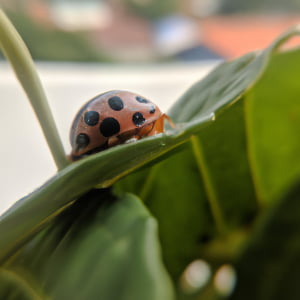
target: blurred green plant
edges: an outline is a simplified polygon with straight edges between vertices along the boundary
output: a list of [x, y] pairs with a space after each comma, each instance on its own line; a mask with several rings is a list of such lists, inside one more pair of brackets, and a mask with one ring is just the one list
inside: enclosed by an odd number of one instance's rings
[[37, 24], [25, 15], [20, 13], [9, 12], [8, 15], [21, 35], [28, 47], [33, 58], [37, 60], [66, 61], [104, 62], [110, 62], [111, 59], [108, 53], [104, 53], [97, 49], [89, 42], [84, 33], [75, 33], [67, 32], [57, 29]]
[[[279, 49], [288, 39], [300, 33], [300, 28], [294, 28], [284, 34], [265, 50], [248, 54], [238, 59], [221, 64], [206, 77], [191, 87], [171, 108], [169, 115], [176, 124], [176, 129], [167, 129], [165, 133], [129, 144], [117, 146], [61, 168], [55, 176], [30, 195], [20, 200], [0, 217], [0, 299], [164, 299], [254, 299], [263, 300], [300, 298], [299, 276], [300, 246], [300, 193], [299, 189], [300, 169], [300, 142], [298, 135], [300, 125], [299, 82], [300, 51], [296, 49], [284, 52]], [[17, 62], [27, 60], [28, 66], [32, 63], [15, 31], [5, 30], [12, 27], [1, 13], [0, 43], [5, 55], [9, 58], [26, 92], [40, 87], [33, 82], [24, 82], [19, 72], [25, 72], [30, 77], [34, 70], [17, 68]], [[40, 100], [27, 92], [31, 101], [45, 101], [44, 96]], [[16, 57], [7, 51], [19, 46]], [[11, 32], [11, 39], [7, 38], [6, 32]]]
[[133, 11], [135, 14], [148, 19], [153, 20], [167, 16], [171, 14], [176, 13], [178, 12], [179, 2], [178, 0], [167, 0], [163, 1], [163, 2], [158, 0], [150, 1], [124, 0], [125, 4], [128, 6], [129, 10]]
[[270, 12], [280, 14], [288, 13], [292, 13], [300, 9], [300, 4], [298, 0], [288, 0], [284, 2], [277, 0], [272, 1], [266, 0], [243, 1], [235, 0], [229, 0], [225, 1], [221, 1], [221, 5], [220, 12], [225, 14], [242, 13], [247, 13], [270, 14]]

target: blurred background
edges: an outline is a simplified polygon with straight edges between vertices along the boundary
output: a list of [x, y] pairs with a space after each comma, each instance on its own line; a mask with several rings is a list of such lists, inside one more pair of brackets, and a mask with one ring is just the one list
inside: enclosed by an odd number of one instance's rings
[[[254, 0], [250, 1], [228, 0], [88, 0], [0, 0], [0, 4], [18, 30], [28, 47], [34, 59], [57, 123], [66, 151], [70, 151], [68, 136], [69, 127], [76, 112], [83, 103], [95, 95], [111, 89], [124, 89], [139, 93], [153, 100], [165, 111], [191, 84], [200, 79], [215, 66], [224, 60], [233, 59], [248, 52], [266, 47], [271, 41], [288, 28], [298, 23], [300, 19], [300, 0]], [[55, 174], [56, 169], [34, 115], [19, 84], [6, 60], [1, 55], [0, 64], [0, 83], [2, 116], [0, 120], [0, 132], [2, 139], [2, 146], [0, 152], [0, 175], [1, 191], [0, 214], [15, 201], [33, 190]]]
[[1, 5], [9, 15], [30, 49], [34, 59], [41, 60], [99, 62], [143, 62], [166, 61], [189, 61], [238, 57], [248, 51], [265, 47], [279, 34], [290, 26], [298, 22], [299, 18], [300, 0], [254, 0], [250, 1], [226, 0], [105, 0], [0, 0]]

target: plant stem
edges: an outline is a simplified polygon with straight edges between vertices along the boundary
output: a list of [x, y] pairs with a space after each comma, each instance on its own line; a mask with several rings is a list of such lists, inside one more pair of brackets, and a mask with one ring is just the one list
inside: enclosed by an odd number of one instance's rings
[[44, 91], [36, 70], [31, 56], [24, 42], [10, 21], [1, 8], [0, 11], [0, 46], [4, 54], [11, 64], [14, 70], [16, 75], [27, 95], [34, 110], [42, 129], [53, 157], [58, 169], [61, 169], [69, 164], [64, 151], [63, 146], [61, 141]]

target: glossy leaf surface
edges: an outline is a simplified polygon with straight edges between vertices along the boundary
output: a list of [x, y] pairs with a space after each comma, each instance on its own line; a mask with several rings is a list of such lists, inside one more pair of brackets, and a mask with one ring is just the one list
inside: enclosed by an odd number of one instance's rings
[[299, 74], [300, 58], [299, 51], [290, 51], [276, 56], [272, 60], [264, 75], [254, 88], [247, 93], [246, 115], [249, 141], [249, 150], [252, 168], [259, 198], [262, 203], [270, 204], [281, 196], [300, 175], [300, 145], [298, 136], [300, 124], [300, 108], [299, 104], [300, 86], [298, 82]]
[[[280, 43], [276, 42], [270, 47], [256, 57], [250, 54], [235, 61], [223, 64], [201, 81], [196, 84], [182, 96], [170, 111], [170, 115], [175, 122], [183, 122], [196, 119], [200, 116], [209, 115], [213, 110], [217, 119], [191, 138], [189, 142], [181, 146], [181, 152], [156, 166], [149, 173], [145, 171], [130, 176], [118, 183], [120, 189], [129, 190], [137, 194], [142, 198], [161, 224], [161, 238], [168, 268], [176, 279], [179, 276], [188, 262], [202, 255], [213, 263], [231, 261], [235, 256], [246, 236], [244, 232], [253, 221], [267, 199], [261, 195], [261, 188], [271, 191], [267, 183], [271, 180], [278, 196], [279, 189], [283, 190], [292, 179], [291, 172], [294, 174], [300, 168], [298, 163], [289, 168], [298, 157], [293, 159], [292, 153], [297, 156], [299, 144], [296, 133], [299, 129], [297, 113], [299, 106], [296, 100], [299, 94], [296, 81], [298, 69], [294, 67], [300, 57], [299, 51], [283, 53], [274, 52]], [[223, 99], [231, 100], [231, 106], [223, 109]], [[284, 143], [276, 148], [278, 133]], [[174, 247], [178, 243], [183, 246], [178, 248]], [[214, 239], [218, 240], [217, 246], [213, 243]], [[269, 160], [270, 169], [265, 167]], [[285, 97], [290, 92], [286, 102]], [[267, 176], [260, 175], [268, 172]], [[273, 81], [281, 83], [275, 85]], [[272, 105], [273, 101], [279, 105]], [[275, 200], [275, 196], [268, 201]], [[282, 152], [283, 147], [287, 152]], [[260, 181], [255, 180], [260, 176]], [[262, 114], [267, 115], [263, 119]], [[291, 106], [286, 106], [289, 102]], [[284, 111], [281, 106], [285, 106]]]

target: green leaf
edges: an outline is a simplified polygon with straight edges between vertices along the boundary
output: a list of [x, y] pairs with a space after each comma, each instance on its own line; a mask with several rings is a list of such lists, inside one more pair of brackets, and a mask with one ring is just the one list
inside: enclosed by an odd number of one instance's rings
[[118, 189], [130, 190], [139, 195], [145, 201], [160, 223], [161, 238], [167, 264], [172, 276], [176, 278], [189, 261], [202, 254], [207, 253], [206, 248], [211, 240], [219, 238], [226, 243], [225, 255], [214, 260], [225, 261], [231, 259], [231, 248], [234, 256], [234, 246], [225, 242], [232, 231], [250, 223], [258, 207], [257, 190], [252, 178], [255, 170], [249, 162], [249, 144], [255, 140], [248, 139], [248, 125], [244, 116], [247, 97], [247, 93], [264, 74], [265, 69], [276, 49], [289, 37], [298, 34], [297, 30], [292, 30], [284, 35], [263, 52], [247, 55], [237, 60], [222, 64], [203, 80], [192, 87], [171, 110], [170, 114], [176, 125], [176, 129], [170, 130], [163, 134], [141, 140], [135, 143], [117, 146], [74, 163], [59, 172], [42, 187], [19, 202], [0, 218], [0, 261], [4, 261], [12, 255], [37, 232], [76, 199], [97, 185], [104, 188], [116, 183], [119, 179], [148, 164], [170, 157], [156, 166], [151, 171], [147, 170], [134, 174], [118, 184]]
[[[289, 54], [276, 54], [276, 49], [291, 35], [291, 31], [281, 37], [265, 50], [257, 54], [249, 54], [234, 61], [225, 63], [219, 66], [203, 80], [192, 86], [170, 110], [170, 116], [176, 122], [196, 122], [197, 118], [215, 114], [215, 121], [210, 123], [180, 148], [182, 152], [162, 163], [150, 171], [131, 175], [116, 185], [118, 189], [130, 191], [139, 195], [145, 202], [160, 224], [160, 233], [167, 266], [174, 278], [178, 278], [188, 262], [200, 256], [207, 258], [212, 264], [233, 261], [245, 237], [244, 228], [250, 225], [260, 208], [262, 200], [255, 180], [256, 176], [252, 156], [252, 143], [256, 143], [256, 136], [252, 140], [248, 120], [248, 104], [249, 96], [268, 75], [264, 69], [272, 67], [272, 72], [276, 71], [279, 80], [284, 62], [280, 66], [275, 62], [277, 58], [288, 55], [289, 65], [295, 64], [295, 59]], [[285, 71], [285, 84], [273, 87], [273, 94], [278, 96], [276, 101], [282, 101], [281, 94], [286, 93], [286, 88], [290, 86], [292, 97], [297, 97], [299, 87], [296, 89], [287, 82], [290, 75], [298, 71], [295, 67], [293, 72]], [[275, 147], [276, 135], [270, 133], [275, 122], [268, 122], [269, 133], [274, 139], [264, 153], [265, 159]], [[262, 95], [257, 100], [257, 106], [264, 106], [266, 111], [270, 107], [270, 103], [264, 104]], [[219, 239], [217, 249], [209, 243], [217, 238]], [[260, 114], [259, 108], [253, 108], [253, 116]], [[286, 173], [276, 170], [277, 176], [285, 177]], [[257, 127], [257, 132], [261, 132], [263, 120]], [[291, 150], [294, 154], [299, 153], [298, 146]], [[292, 162], [287, 163], [288, 156], [286, 156], [285, 165], [287, 169]], [[298, 50], [295, 55], [299, 57], [300, 53]], [[286, 183], [292, 178], [287, 176]], [[260, 167], [263, 173], [264, 163]], [[296, 29], [293, 34], [299, 34]], [[289, 143], [286, 136], [286, 145]], [[295, 126], [293, 133], [297, 131]]]
[[[39, 230], [52, 218], [77, 198], [97, 185], [102, 187], [106, 187], [111, 185], [123, 176], [142, 166], [184, 142], [191, 133], [188, 131], [181, 131], [172, 135], [164, 134], [142, 140], [138, 142], [115, 147], [74, 163], [60, 171], [43, 186], [28, 196], [19, 201], [0, 217], [0, 261], [4, 260], [8, 257], [25, 242], [29, 239]], [[204, 125], [200, 122], [199, 127]], [[194, 126], [191, 131], [195, 130]], [[10, 228], [9, 232], [6, 228]]]
[[77, 201], [54, 220], [49, 226], [10, 261], [6, 268], [14, 270], [27, 281], [29, 286], [38, 286], [49, 299], [120, 299], [170, 300], [174, 297], [172, 284], [162, 264], [157, 234], [157, 222], [148, 212], [136, 196], [127, 194], [117, 198], [111, 195], [110, 191], [104, 190], [93, 190]]
[[238, 279], [238, 283], [234, 293], [230, 299], [242, 299], [246, 300], [250, 299], [263, 300], [298, 299], [300, 295], [299, 276], [300, 278], [300, 240], [299, 236], [300, 228], [300, 185], [298, 184], [270, 210], [265, 218], [261, 220], [252, 236], [250, 241], [236, 265]]
[[300, 172], [300, 145], [299, 140], [300, 116], [300, 108], [299, 104], [300, 86], [298, 80], [299, 76], [300, 56], [299, 51], [290, 51], [273, 57], [270, 64], [261, 80], [247, 93], [246, 116], [248, 135], [249, 151], [253, 176], [260, 202], [269, 204], [280, 197], [292, 183], [299, 178]]
[[[159, 220], [160, 228], [160, 234], [164, 253], [167, 266], [174, 278], [178, 277], [189, 262], [199, 256], [209, 242], [219, 235], [224, 238], [233, 230], [252, 221], [257, 209], [257, 203], [246, 152], [245, 129], [243, 114], [244, 101], [241, 100], [233, 105], [230, 110], [223, 114], [212, 124], [204, 129], [200, 135], [194, 136], [189, 143], [184, 144], [181, 148], [181, 152], [176, 154], [152, 168], [149, 174], [145, 173], [131, 175], [117, 184], [119, 189], [128, 190], [137, 194], [141, 197], [154, 215]], [[228, 257], [224, 250], [224, 259]]]
[[9, 299], [14, 300], [12, 299], [25, 300], [44, 300], [48, 299], [40, 291], [37, 287], [30, 284], [28, 280], [28, 274], [24, 274], [21, 276], [15, 269], [0, 268], [0, 280], [1, 284], [0, 287], [0, 295], [1, 299]]

